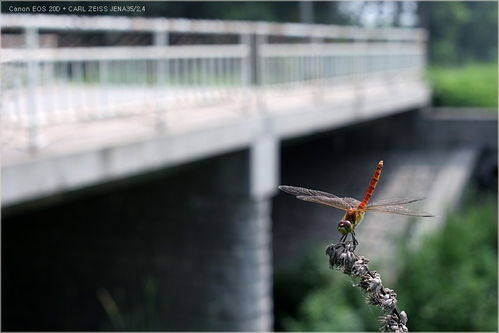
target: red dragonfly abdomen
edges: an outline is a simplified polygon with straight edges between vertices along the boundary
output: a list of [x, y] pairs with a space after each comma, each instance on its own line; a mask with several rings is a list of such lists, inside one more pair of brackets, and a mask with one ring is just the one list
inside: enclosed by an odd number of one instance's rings
[[375, 190], [376, 186], [379, 181], [381, 174], [383, 166], [383, 161], [381, 160], [378, 164], [369, 184], [369, 186], [364, 196], [363, 201], [359, 204], [358, 208], [363, 210], [364, 209], [365, 209]]

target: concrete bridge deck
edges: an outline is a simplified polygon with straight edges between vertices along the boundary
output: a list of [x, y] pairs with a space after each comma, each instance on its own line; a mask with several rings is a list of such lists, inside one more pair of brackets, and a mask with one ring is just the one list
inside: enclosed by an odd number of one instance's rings
[[[2, 15], [2, 35], [14, 46], [4, 50], [0, 61], [4, 75], [2, 101], [2, 207], [171, 166], [250, 146], [254, 161], [252, 170], [260, 170], [266, 174], [253, 174], [252, 195], [273, 194], [277, 180], [275, 168], [279, 141], [422, 106], [429, 101], [429, 89], [423, 79], [426, 35], [422, 29], [369, 29], [321, 25], [277, 24], [262, 22], [246, 22], [36, 15]], [[111, 33], [135, 35], [139, 45], [58, 45], [62, 32], [76, 35]], [[23, 38], [25, 45], [17, 45]]]
[[[358, 81], [350, 80], [327, 85], [323, 83], [283, 88], [256, 89], [249, 92], [249, 104], [240, 104], [242, 92], [234, 89], [234, 100], [220, 101], [211, 105], [186, 108], [173, 107], [165, 112], [165, 128], [157, 130], [159, 113], [144, 110], [155, 110], [155, 102], [145, 98], [143, 104], [134, 106], [142, 109], [137, 114], [94, 121], [69, 123], [44, 127], [41, 136], [41, 146], [39, 151], [33, 152], [28, 149], [26, 131], [18, 128], [4, 129], [2, 136], [2, 161], [3, 165], [2, 202], [4, 206], [121, 178], [253, 146], [262, 139], [277, 144], [280, 140], [309, 134], [371, 119], [426, 105], [429, 98], [429, 90], [425, 83], [410, 73], [407, 75], [400, 74], [387, 81], [374, 76], [362, 79], [362, 88], [358, 90]], [[268, 156], [268, 160], [275, 160], [277, 156]], [[124, 91], [121, 95], [124, 100], [127, 95]], [[277, 185], [274, 179], [272, 186]]]

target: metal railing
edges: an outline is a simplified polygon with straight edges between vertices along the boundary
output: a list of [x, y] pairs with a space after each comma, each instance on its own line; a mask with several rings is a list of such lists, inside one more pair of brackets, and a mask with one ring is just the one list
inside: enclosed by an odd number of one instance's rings
[[[38, 148], [40, 132], [44, 127], [146, 114], [155, 114], [158, 127], [165, 127], [165, 113], [173, 110], [226, 103], [239, 106], [239, 110], [249, 110], [254, 90], [261, 92], [257, 97], [264, 100], [268, 91], [312, 86], [318, 93], [331, 84], [346, 80], [360, 82], [376, 76], [388, 81], [396, 77], [421, 76], [425, 65], [425, 33], [419, 29], [386, 29], [368, 30], [360, 28], [316, 25], [235, 22], [101, 17], [79, 17], [36, 15], [4, 15], [1, 22], [3, 34], [25, 34], [24, 48], [3, 48], [1, 58], [1, 92], [0, 116], [3, 126], [27, 129], [29, 146], [34, 149]], [[139, 46], [91, 46], [88, 41], [76, 46], [43, 48], [40, 42], [40, 35], [51, 33], [57, 42], [59, 32], [79, 34], [90, 31], [95, 34], [110, 32], [142, 33]]]

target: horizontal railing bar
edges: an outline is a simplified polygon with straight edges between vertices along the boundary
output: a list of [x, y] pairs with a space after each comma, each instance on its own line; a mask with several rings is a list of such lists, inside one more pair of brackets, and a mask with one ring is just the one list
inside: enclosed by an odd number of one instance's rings
[[[2, 50], [1, 62], [36, 60], [41, 61], [86, 61], [109, 60], [168, 59], [217, 58], [239, 58], [247, 56], [249, 51], [247, 45], [237, 44], [235, 45], [197, 45], [156, 47], [158, 46], [128, 47], [95, 47], [51, 48], [38, 49], [34, 52], [28, 49], [6, 49]], [[331, 55], [419, 55], [425, 52], [424, 45], [420, 43], [395, 44], [391, 43], [337, 43], [335, 44], [265, 44], [261, 45], [260, 55], [267, 57], [298, 56], [308, 56], [313, 57]]]
[[331, 55], [395, 55], [422, 55], [425, 51], [424, 44], [420, 43], [369, 43], [337, 43], [333, 44], [265, 44], [261, 46], [260, 54], [265, 57], [303, 56], [313, 57]]
[[339, 38], [363, 40], [392, 40], [423, 41], [427, 39], [425, 30], [418, 28], [365, 28], [350, 26], [346, 26], [319, 24], [281, 23], [214, 20], [200, 20], [133, 17], [135, 18], [103, 16], [50, 15], [43, 14], [39, 15], [25, 14], [2, 14], [1, 28], [33, 28], [43, 30], [75, 30], [98, 31], [135, 31], [152, 32], [161, 31], [212, 34], [256, 34], [295, 37], [326, 38]]
[[66, 61], [92, 61], [107, 60], [172, 59], [228, 58], [239, 58], [246, 57], [249, 53], [247, 45], [238, 44], [234, 45], [200, 45], [178, 46], [171, 46], [159, 47], [155, 46], [135, 47], [83, 47], [61, 48], [46, 48], [38, 49], [34, 52], [28, 49], [3, 49], [0, 62], [7, 62], [18, 61], [22, 62], [31, 61], [45, 61], [49, 62]]

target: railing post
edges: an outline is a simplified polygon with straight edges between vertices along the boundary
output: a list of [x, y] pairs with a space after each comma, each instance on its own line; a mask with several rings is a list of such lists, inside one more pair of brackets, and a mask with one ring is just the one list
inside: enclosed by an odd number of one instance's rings
[[322, 90], [323, 84], [322, 76], [323, 68], [322, 70], [323, 47], [325, 43], [324, 38], [320, 37], [316, 37], [311, 40], [312, 44], [317, 48], [313, 57], [313, 67], [312, 72], [313, 70], [314, 84], [314, 92], [313, 94], [314, 98], [313, 102], [319, 104], [323, 102], [323, 88]]
[[263, 58], [261, 55], [261, 47], [267, 40], [267, 35], [260, 35], [253, 33], [241, 34], [241, 43], [247, 46], [248, 53], [245, 59], [242, 71], [243, 71], [242, 80], [246, 91], [243, 104], [243, 108], [251, 113], [254, 105], [257, 110], [257, 114], [266, 109], [265, 108], [265, 104], [261, 90], [262, 88], [264, 71]]
[[424, 79], [425, 71], [427, 67], [428, 59], [429, 55], [428, 54], [428, 49], [427, 51], [428, 45], [427, 32], [425, 31], [421, 32], [421, 36], [418, 40], [418, 45], [420, 46], [421, 50], [420, 58], [418, 61], [417, 71], [417, 75], [418, 79]]
[[243, 112], [247, 113], [251, 113], [252, 105], [252, 80], [253, 74], [252, 74], [254, 65], [253, 56], [253, 51], [252, 38], [253, 36], [249, 33], [245, 33], [240, 35], [240, 44], [244, 45], [246, 50], [245, 55], [242, 59], [241, 72], [242, 98], [242, 108]]
[[[33, 57], [28, 58], [28, 80], [27, 85], [28, 96], [27, 100], [28, 134], [28, 149], [34, 152], [40, 147], [39, 120], [37, 93], [37, 88], [39, 77], [39, 67], [38, 61]], [[39, 41], [38, 30], [33, 27], [25, 28], [25, 47], [29, 49], [37, 49], [39, 46]], [[31, 55], [35, 54], [33, 51]]]
[[394, 96], [396, 95], [398, 91], [396, 83], [396, 72], [395, 67], [397, 59], [397, 56], [395, 52], [398, 49], [394, 46], [394, 42], [390, 42], [387, 48], [388, 54], [387, 59], [388, 68], [385, 74], [386, 82], [388, 88]]
[[267, 35], [255, 35], [255, 45], [254, 49], [255, 55], [255, 61], [254, 65], [255, 69], [254, 71], [255, 73], [254, 84], [256, 88], [258, 93], [257, 98], [257, 106], [259, 113], [266, 113], [266, 105], [264, 80], [266, 68], [265, 69], [264, 58], [261, 51], [263, 45], [267, 43], [268, 40]]
[[105, 118], [108, 116], [105, 111], [109, 104], [108, 91], [106, 84], [108, 84], [109, 78], [109, 60], [101, 60], [98, 62], [99, 78], [99, 82], [101, 86], [102, 98], [101, 104], [98, 108], [98, 113], [97, 113], [99, 118]]
[[[158, 58], [156, 65], [156, 105], [158, 117], [157, 120], [157, 126], [158, 130], [162, 130], [166, 128], [167, 122], [166, 115], [167, 117], [167, 110], [166, 89], [162, 89], [166, 84], [168, 79], [170, 78], [169, 71], [169, 63], [165, 63], [165, 61], [169, 61], [169, 58], [164, 58], [166, 59]], [[157, 30], [154, 34], [154, 45], [158, 47], [165, 47], [169, 45], [169, 33], [164, 30]]]
[[361, 58], [362, 54], [362, 48], [367, 45], [367, 39], [358, 38], [354, 40], [354, 48], [355, 52], [354, 61], [354, 83], [356, 100], [355, 105], [356, 103], [356, 108], [359, 114], [361, 114], [364, 103], [364, 97], [363, 90], [364, 84], [363, 79], [365, 79], [363, 69]]

